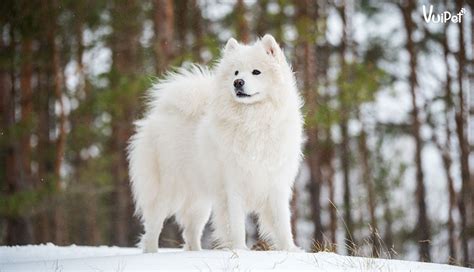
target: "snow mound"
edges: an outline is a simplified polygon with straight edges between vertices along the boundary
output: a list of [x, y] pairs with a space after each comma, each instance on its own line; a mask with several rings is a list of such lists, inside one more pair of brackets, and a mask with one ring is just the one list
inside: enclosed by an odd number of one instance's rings
[[332, 253], [295, 253], [271, 251], [231, 251], [207, 250], [196, 252], [189, 252], [178, 249], [160, 249], [160, 253], [150, 254], [142, 254], [140, 250], [135, 248], [73, 246], [63, 247], [48, 244], [46, 245], [37, 245], [6, 247], [0, 247], [0, 271], [116, 271], [154, 271], [159, 270], [218, 271], [222, 270], [229, 271], [251, 270], [255, 271], [268, 270], [284, 270], [289, 271], [302, 270], [335, 271], [422, 271], [428, 272], [443, 271], [474, 271], [470, 269], [440, 264], [412, 262], [405, 261], [342, 256]]

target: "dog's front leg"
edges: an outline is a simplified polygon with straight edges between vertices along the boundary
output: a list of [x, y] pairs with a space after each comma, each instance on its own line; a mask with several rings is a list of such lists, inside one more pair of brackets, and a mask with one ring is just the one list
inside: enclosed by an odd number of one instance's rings
[[214, 206], [213, 223], [215, 231], [215, 235], [220, 245], [220, 247], [232, 249], [247, 249], [245, 238], [245, 212], [243, 208], [242, 201], [238, 196], [227, 193], [223, 193], [220, 198], [220, 201]]
[[267, 212], [269, 212], [265, 215], [271, 217], [271, 219], [266, 221], [270, 221], [273, 226], [274, 234], [273, 236], [275, 240], [274, 242], [277, 250], [296, 251], [301, 251], [294, 243], [291, 230], [291, 216], [289, 204], [291, 193], [291, 189], [286, 190], [276, 189], [269, 197], [267, 205]]
[[240, 196], [233, 194], [230, 191], [227, 196], [227, 215], [229, 219], [229, 228], [230, 248], [235, 249], [248, 249], [246, 245], [246, 241], [245, 222], [246, 214], [243, 206], [243, 202]]

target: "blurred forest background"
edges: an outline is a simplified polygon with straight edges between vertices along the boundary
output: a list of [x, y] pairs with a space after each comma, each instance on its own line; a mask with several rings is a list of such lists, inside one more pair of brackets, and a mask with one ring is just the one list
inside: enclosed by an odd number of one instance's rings
[[[275, 35], [293, 65], [305, 103], [307, 142], [303, 167], [296, 183], [292, 204], [294, 233], [298, 244], [308, 250], [331, 250], [342, 254], [429, 261], [473, 266], [474, 260], [474, 178], [469, 158], [474, 146], [468, 124], [473, 111], [474, 70], [473, 65], [474, 3], [470, 1], [386, 1], [364, 0], [354, 1], [264, 0], [260, 1], [80, 0], [3, 0], [0, 4], [0, 245], [35, 244], [39, 243], [134, 246], [142, 227], [133, 216], [133, 205], [130, 194], [125, 147], [133, 129], [132, 122], [143, 114], [144, 93], [166, 69], [195, 62], [211, 65], [219, 57], [220, 49], [231, 36], [248, 43], [267, 33]], [[433, 5], [436, 14], [447, 10], [454, 14], [465, 8], [461, 23], [426, 23], [423, 18], [422, 4]], [[161, 238], [161, 247], [178, 247], [182, 241], [175, 224], [170, 219]], [[248, 219], [248, 237], [250, 244], [256, 241], [254, 220]]]

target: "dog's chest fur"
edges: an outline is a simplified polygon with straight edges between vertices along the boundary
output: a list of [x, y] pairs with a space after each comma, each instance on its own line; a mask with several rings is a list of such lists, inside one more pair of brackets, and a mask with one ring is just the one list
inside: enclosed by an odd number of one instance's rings
[[231, 123], [222, 122], [217, 129], [222, 136], [223, 140], [219, 146], [219, 150], [221, 157], [227, 161], [232, 160], [233, 165], [240, 171], [249, 172], [253, 172], [257, 171], [261, 173], [269, 172], [277, 172], [284, 167], [288, 160], [294, 159], [288, 152], [290, 147], [297, 146], [298, 139], [292, 139], [291, 134], [291, 129], [296, 126], [275, 118], [266, 118], [245, 118], [238, 122], [229, 122]]

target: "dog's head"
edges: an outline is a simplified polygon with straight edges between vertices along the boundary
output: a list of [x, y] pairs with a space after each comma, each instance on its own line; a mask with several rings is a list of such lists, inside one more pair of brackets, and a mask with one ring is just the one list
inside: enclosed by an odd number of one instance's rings
[[240, 44], [233, 38], [229, 39], [224, 49], [223, 56], [215, 72], [219, 78], [219, 89], [226, 92], [234, 102], [245, 104], [252, 104], [264, 101], [279, 100], [284, 98], [285, 92], [292, 91], [287, 88], [292, 88], [294, 84], [294, 78], [291, 70], [280, 47], [272, 36], [268, 34], [261, 39], [251, 45], [246, 45]]

